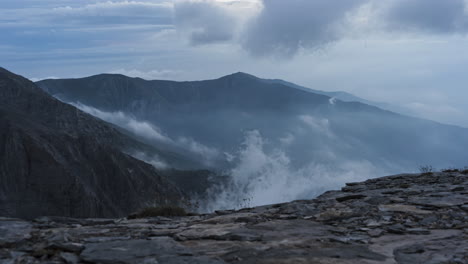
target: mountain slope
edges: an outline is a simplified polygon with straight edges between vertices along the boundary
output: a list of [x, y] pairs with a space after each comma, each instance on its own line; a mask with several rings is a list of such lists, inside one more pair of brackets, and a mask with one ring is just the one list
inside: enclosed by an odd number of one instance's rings
[[49, 215], [80, 217], [116, 217], [126, 215], [148, 204], [177, 203], [183, 196], [177, 188], [150, 165], [131, 157], [123, 152], [131, 148], [139, 148], [142, 144], [124, 135], [110, 125], [75, 108], [59, 101], [46, 94], [33, 83], [0, 67], [0, 211], [2, 215], [26, 218]]
[[344, 102], [357, 102], [369, 105], [378, 107], [382, 109], [392, 111], [397, 113], [409, 115], [411, 112], [410, 110], [403, 107], [399, 106], [392, 105], [387, 103], [370, 101], [354, 95], [350, 93], [341, 91], [324, 91], [312, 89], [305, 87], [289, 82], [279, 79], [260, 79], [266, 82], [273, 83], [283, 84], [283, 85], [313, 93], [324, 95], [333, 98], [337, 99]]
[[67, 102], [80, 103], [111, 112], [120, 111], [130, 114], [138, 119], [149, 121], [169, 134], [190, 137], [206, 145], [215, 147], [224, 152], [235, 153], [244, 140], [245, 131], [258, 130], [271, 147], [281, 148], [290, 159], [292, 166], [302, 167], [311, 162], [319, 163], [336, 164], [345, 161], [369, 162], [378, 167], [386, 168], [387, 173], [397, 172], [403, 170], [413, 170], [422, 164], [432, 164], [436, 166], [462, 166], [468, 158], [465, 150], [468, 145], [468, 130], [461, 128], [401, 115], [357, 102], [344, 102], [340, 100], [333, 100], [328, 96], [285, 85], [285, 83], [271, 82], [243, 73], [237, 73], [214, 80], [190, 82], [150, 81], [118, 75], [105, 74], [79, 79], [45, 80], [38, 83], [41, 88], [53, 95]]

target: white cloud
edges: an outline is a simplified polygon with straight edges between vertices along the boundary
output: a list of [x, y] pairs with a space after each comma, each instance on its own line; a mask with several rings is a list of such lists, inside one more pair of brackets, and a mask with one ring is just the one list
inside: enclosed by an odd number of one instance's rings
[[317, 49], [333, 42], [340, 38], [339, 25], [343, 20], [347, 13], [360, 6], [365, 0], [350, 0], [346, 1], [336, 0], [292, 0], [288, 1], [276, 0], [263, 1], [264, 7], [260, 14], [251, 23], [245, 33], [245, 38], [243, 45], [251, 54], [263, 56], [268, 55], [275, 54], [286, 57], [294, 56], [297, 52], [303, 48]]
[[194, 139], [183, 137], [181, 137], [177, 139], [177, 144], [189, 150], [190, 152], [195, 153], [201, 156], [207, 163], [207, 165], [211, 165], [209, 166], [216, 165], [212, 163], [218, 159], [219, 159], [220, 152], [216, 149], [211, 147], [206, 146], [193, 140]]
[[[159, 17], [171, 17], [172, 15], [173, 4], [170, 2], [157, 3], [145, 1], [107, 1], [105, 2], [99, 2], [78, 7], [72, 7], [68, 6], [62, 7], [57, 7], [50, 10], [50, 14], [64, 16], [68, 19], [72, 16], [85, 20], [93, 17], [101, 19], [108, 17], [119, 17], [119, 20], [125, 21], [126, 24], [132, 21], [124, 19], [128, 17], [139, 19], [135, 22], [140, 23], [142, 18], [150, 18], [155, 19]], [[106, 23], [106, 20], [101, 20], [101, 23]]]
[[143, 161], [152, 165], [156, 168], [161, 169], [168, 169], [169, 167], [169, 165], [162, 159], [156, 155], [148, 155], [147, 153], [139, 152], [134, 152], [132, 153], [128, 153], [129, 155], [134, 157], [135, 158]]
[[231, 181], [227, 186], [212, 190], [212, 199], [203, 210], [207, 211], [258, 206], [267, 204], [280, 203], [300, 199], [311, 199], [327, 190], [338, 188], [346, 182], [354, 182], [384, 175], [386, 173], [373, 166], [368, 160], [347, 160], [332, 165], [323, 163], [319, 164], [312, 162], [301, 168], [293, 169], [289, 158], [281, 149], [266, 150], [264, 141], [259, 131], [250, 131], [246, 135], [243, 147], [236, 156], [237, 162], [235, 167], [230, 171]]
[[[199, 160], [205, 163], [205, 165], [210, 166], [214, 165], [213, 163], [220, 159], [220, 153], [217, 149], [202, 144], [188, 137], [184, 137], [172, 138], [165, 134], [161, 129], [150, 123], [145, 121], [140, 121], [120, 111], [114, 112], [107, 112], [79, 103], [69, 103], [83, 111], [99, 118], [103, 120], [121, 127], [144, 139], [170, 145], [188, 152], [197, 156]], [[149, 157], [139, 153], [129, 153], [135, 157], [139, 157], [151, 164], [154, 164], [160, 167], [164, 167], [164, 163], [157, 157]]]
[[410, 111], [409, 113], [415, 116], [446, 123], [457, 124], [456, 120], [466, 120], [466, 114], [465, 109], [460, 109], [459, 107], [452, 105], [436, 103], [431, 103], [413, 102], [403, 105]]
[[102, 111], [96, 108], [92, 107], [79, 103], [70, 103], [81, 110], [99, 118], [110, 123], [112, 123], [122, 127], [137, 135], [150, 140], [156, 140], [162, 142], [168, 143], [172, 143], [174, 141], [162, 133], [160, 129], [149, 123], [144, 121], [138, 121], [134, 118], [131, 117], [120, 111], [116, 112], [108, 112]]
[[309, 115], [302, 115], [298, 117], [298, 118], [311, 129], [312, 129], [313, 132], [322, 134], [327, 136], [328, 137], [334, 137], [333, 133], [330, 129], [330, 123], [328, 119], [324, 118], [319, 118]]
[[174, 13], [175, 24], [178, 30], [183, 33], [188, 35], [191, 43], [195, 45], [229, 41], [236, 39], [246, 21], [257, 13], [260, 8], [260, 3], [257, 1], [233, 1], [199, 0], [180, 0], [175, 2]]

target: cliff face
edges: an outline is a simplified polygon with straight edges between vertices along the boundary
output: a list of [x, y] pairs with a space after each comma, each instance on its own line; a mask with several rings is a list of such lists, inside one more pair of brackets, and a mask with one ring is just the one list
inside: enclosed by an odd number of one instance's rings
[[142, 144], [122, 134], [110, 125], [51, 97], [26, 79], [0, 68], [0, 211], [2, 216], [11, 216], [25, 218], [30, 218], [42, 215], [54, 215], [78, 217], [116, 217], [123, 216], [144, 206], [148, 203], [162, 204], [168, 202], [176, 202], [182, 198], [178, 189], [152, 167], [121, 152], [131, 148], [138, 148]]
[[0, 219], [0, 262], [9, 263], [207, 263], [253, 263], [257, 264], [288, 263], [468, 263], [468, 172], [455, 172], [399, 175], [370, 180], [359, 183], [350, 183], [340, 191], [329, 191], [313, 200], [305, 200], [233, 211], [222, 211], [205, 215], [172, 218], [158, 217], [132, 220], [124, 219], [82, 219], [43, 217], [30, 222], [16, 219]]

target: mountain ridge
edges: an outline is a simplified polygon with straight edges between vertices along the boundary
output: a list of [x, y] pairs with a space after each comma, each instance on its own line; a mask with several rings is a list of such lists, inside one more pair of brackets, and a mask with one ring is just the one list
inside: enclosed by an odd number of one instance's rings
[[[50, 80], [38, 82], [39, 87], [68, 102], [74, 103], [78, 102], [110, 113], [118, 111], [126, 113], [139, 120], [150, 123], [170, 135], [177, 137], [189, 137], [204, 145], [217, 148], [222, 152], [235, 153], [242, 144], [246, 131], [257, 130], [272, 145], [282, 146], [281, 139], [293, 138], [294, 143], [286, 153], [295, 167], [304, 165], [311, 160], [322, 161], [324, 156], [319, 152], [331, 152], [340, 155], [333, 162], [348, 158], [382, 163], [376, 167], [384, 167], [391, 163], [402, 164], [404, 170], [413, 170], [422, 164], [433, 164], [437, 166], [451, 166], [462, 165], [461, 147], [454, 144], [450, 138], [459, 138], [461, 146], [467, 144], [468, 139], [464, 136], [466, 129], [459, 126], [447, 125], [424, 119], [411, 117], [374, 106], [358, 102], [344, 102], [323, 94], [318, 94], [306, 88], [301, 89], [259, 78], [242, 72], [238, 72], [215, 79], [209, 80], [180, 82], [136, 79], [122, 76], [96, 75], [88, 78], [74, 79]], [[400, 172], [401, 168], [384, 172], [389, 174]], [[300, 141], [308, 143], [301, 147]], [[310, 149], [309, 153], [305, 153], [305, 148]]]

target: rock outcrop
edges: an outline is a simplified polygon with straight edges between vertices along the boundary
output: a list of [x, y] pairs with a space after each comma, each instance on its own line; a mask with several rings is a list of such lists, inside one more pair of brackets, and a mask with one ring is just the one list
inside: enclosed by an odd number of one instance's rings
[[244, 209], [237, 211], [221, 211], [210, 214], [175, 218], [160, 217], [130, 220], [126, 219], [81, 219], [45, 217], [30, 221], [4, 218], [0, 220], [0, 263], [211, 263], [409, 263], [468, 263], [468, 172], [455, 172], [398, 175], [369, 180], [359, 183], [350, 183], [339, 191], [329, 191], [315, 199]]
[[0, 215], [5, 216], [25, 218], [33, 218], [43, 215], [52, 215], [76, 217], [121, 217], [150, 204], [162, 204], [180, 201], [182, 195], [178, 188], [150, 165], [125, 154], [130, 149], [142, 150], [149, 147], [123, 134], [111, 125], [81, 111], [70, 105], [63, 103], [44, 92], [29, 80], [0, 68]]

